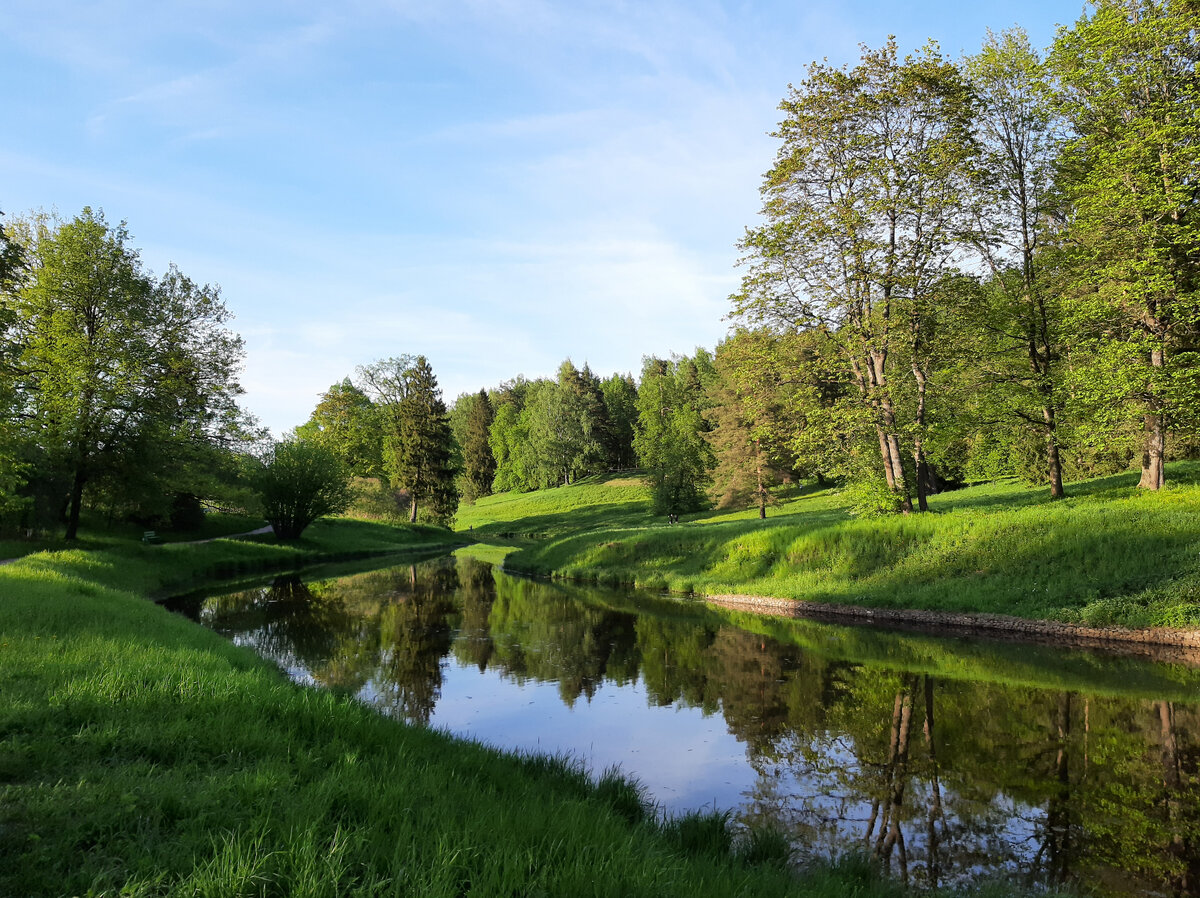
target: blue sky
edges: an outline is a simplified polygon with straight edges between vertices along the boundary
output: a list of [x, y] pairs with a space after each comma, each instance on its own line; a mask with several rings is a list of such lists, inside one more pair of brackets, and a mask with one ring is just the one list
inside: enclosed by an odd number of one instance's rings
[[724, 334], [728, 295], [738, 284], [736, 240], [757, 215], [760, 176], [772, 164], [778, 102], [810, 61], [853, 62], [860, 42], [877, 47], [893, 32], [906, 52], [933, 38], [952, 56], [976, 51], [986, 32], [1021, 24], [1040, 47], [1084, 11], [1078, 0], [981, 7], [969, 3], [791, 2], [611, 2], [526, 0], [413, 0], [157, 2], [6, 0], [0, 9], [0, 83], [5, 84], [0, 149], [0, 207], [8, 216], [43, 207], [68, 218], [87, 204], [127, 223], [146, 264], [159, 273], [173, 260], [194, 280], [219, 284], [247, 346], [244, 404], [277, 433], [306, 420], [320, 393], [360, 364], [401, 352], [427, 355], [448, 398], [516, 376], [550, 376], [565, 356], [602, 374], [639, 370], [641, 357], [713, 346]]

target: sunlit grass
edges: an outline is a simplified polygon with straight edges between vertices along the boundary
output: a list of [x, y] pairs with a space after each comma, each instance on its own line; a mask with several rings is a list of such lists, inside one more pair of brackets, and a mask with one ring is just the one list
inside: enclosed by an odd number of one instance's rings
[[479, 529], [481, 536], [503, 531], [520, 540], [521, 548], [504, 561], [508, 569], [706, 594], [743, 594], [870, 606], [995, 613], [1108, 625], [1141, 626], [1200, 626], [1200, 491], [1200, 464], [1172, 464], [1168, 488], [1153, 494], [1137, 489], [1133, 473], [1072, 484], [1069, 498], [1051, 504], [1045, 492], [1007, 480], [932, 497], [930, 515], [855, 518], [836, 489], [802, 491], [771, 509], [767, 520], [758, 520], [756, 510], [695, 514], [678, 526], [650, 519], [648, 504], [631, 501], [638, 487], [626, 487], [628, 497], [601, 482], [524, 495], [490, 497], [497, 520]]
[[267, 662], [137, 595], [216, 567], [276, 563], [285, 557], [428, 544], [438, 534], [336, 521], [314, 531], [306, 546], [278, 546], [267, 539], [188, 546], [142, 546], [37, 554], [0, 569], [0, 853], [0, 895], [290, 895], [533, 895], [626, 896], [891, 894], [896, 887], [877, 875], [825, 866], [800, 876], [783, 866], [781, 848], [767, 835], [715, 838], [727, 822], [719, 815], [694, 821], [715, 844], [700, 851], [648, 805], [639, 786], [611, 770], [596, 777], [571, 758], [513, 755], [380, 716], [360, 703], [292, 684]]

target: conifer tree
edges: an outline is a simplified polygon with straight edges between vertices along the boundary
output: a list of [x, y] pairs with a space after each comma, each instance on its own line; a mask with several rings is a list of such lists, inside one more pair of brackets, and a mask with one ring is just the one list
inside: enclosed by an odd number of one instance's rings
[[489, 441], [490, 430], [494, 419], [494, 411], [486, 390], [481, 389], [472, 399], [467, 416], [462, 448], [464, 471], [465, 498], [469, 503], [479, 497], [490, 495], [496, 471], [496, 463]]

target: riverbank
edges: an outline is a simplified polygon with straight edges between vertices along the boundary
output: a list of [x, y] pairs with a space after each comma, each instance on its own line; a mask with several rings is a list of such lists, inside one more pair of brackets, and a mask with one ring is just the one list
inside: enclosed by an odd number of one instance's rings
[[834, 490], [811, 490], [788, 497], [761, 522], [752, 512], [694, 514], [676, 526], [650, 519], [644, 489], [633, 478], [600, 478], [584, 484], [520, 496], [494, 496], [460, 512], [459, 520], [478, 537], [514, 544], [505, 569], [529, 574], [667, 590], [704, 597], [734, 596], [743, 601], [768, 600], [774, 610], [798, 610], [788, 602], [817, 603], [833, 613], [862, 616], [882, 612], [926, 612], [929, 616], [982, 615], [993, 624], [1016, 619], [1069, 625], [1083, 634], [1105, 639], [1111, 627], [1140, 631], [1136, 639], [1178, 640], [1200, 622], [1200, 464], [1171, 464], [1168, 487], [1156, 493], [1137, 490], [1135, 473], [1071, 484], [1068, 499], [1050, 503], [1045, 492], [1010, 482], [978, 486], [932, 497], [930, 514], [904, 517], [855, 517], [846, 497]]
[[347, 698], [297, 686], [255, 655], [145, 599], [207, 577], [383, 552], [462, 542], [444, 532], [336, 520], [313, 528], [299, 544], [281, 545], [268, 538], [174, 546], [129, 545], [31, 555], [0, 570], [0, 847], [0, 894], [43, 895], [561, 895], [890, 895], [899, 890], [856, 861], [798, 878], [781, 863], [787, 846], [770, 832], [735, 840], [718, 813], [660, 822], [633, 785], [611, 772], [594, 779], [569, 760], [511, 755], [388, 719]]

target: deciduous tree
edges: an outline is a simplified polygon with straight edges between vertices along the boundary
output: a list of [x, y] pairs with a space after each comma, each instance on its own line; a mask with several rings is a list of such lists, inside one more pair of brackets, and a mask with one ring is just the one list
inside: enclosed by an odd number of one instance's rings
[[648, 357], [644, 363], [638, 395], [639, 420], [634, 445], [640, 466], [645, 468], [655, 513], [673, 515], [700, 509], [707, 505], [706, 494], [715, 460], [712, 449], [704, 435], [708, 428], [702, 414], [704, 391], [695, 361], [685, 358], [672, 361]]
[[[763, 187], [765, 224], [749, 231], [741, 244], [750, 268], [734, 301], [735, 312], [750, 321], [791, 328], [824, 328], [841, 349], [861, 401], [873, 419], [884, 474], [898, 509], [911, 510], [914, 487], [920, 507], [924, 508], [925, 437], [929, 388], [929, 308], [938, 282], [949, 272], [965, 206], [965, 174], [974, 148], [970, 133], [970, 93], [957, 68], [943, 59], [932, 44], [916, 56], [899, 61], [894, 39], [879, 50], [865, 50], [858, 66], [847, 70], [814, 62], [805, 79], [780, 106], [786, 115], [776, 135], [784, 142]], [[911, 383], [906, 399], [908, 421], [902, 420], [900, 387]], [[898, 370], [896, 350], [909, 371]], [[912, 458], [913, 475], [906, 470], [906, 455]]]
[[994, 301], [978, 311], [983, 340], [977, 360], [991, 384], [1006, 394], [1000, 405], [1008, 415], [1039, 432], [1044, 446], [1044, 466], [1052, 500], [1064, 496], [1060, 436], [1062, 397], [1060, 361], [1063, 354], [1061, 307], [1047, 273], [1045, 255], [1051, 230], [1063, 210], [1052, 188], [1063, 131], [1052, 107], [1052, 95], [1043, 63], [1022, 29], [1015, 28], [997, 35], [989, 33], [980, 53], [966, 60], [966, 69], [980, 103], [974, 123], [981, 147], [974, 179], [976, 190], [972, 243], [991, 274], [989, 295]]
[[1141, 487], [1158, 490], [1164, 483], [1168, 430], [1173, 426], [1196, 427], [1195, 412], [1200, 403], [1195, 352], [1200, 334], [1200, 98], [1200, 6], [1189, 0], [1101, 0], [1070, 29], [1060, 32], [1048, 61], [1059, 88], [1059, 107], [1073, 130], [1061, 163], [1063, 187], [1073, 206], [1066, 236], [1074, 263], [1070, 310], [1078, 344], [1089, 352], [1086, 376], [1077, 379], [1076, 389], [1093, 394], [1095, 412], [1115, 424], [1122, 410], [1132, 404], [1140, 413], [1144, 429]]
[[247, 421], [236, 405], [243, 341], [224, 326], [229, 316], [216, 287], [196, 284], [172, 266], [159, 280], [145, 273], [124, 224], [110, 226], [102, 214], [86, 209], [69, 223], [38, 216], [22, 224], [30, 268], [20, 287], [7, 297], [12, 321], [7, 335], [16, 373], [19, 413], [32, 443], [42, 448], [48, 465], [64, 473], [69, 485], [65, 500], [68, 540], [76, 536], [86, 488], [107, 478], [111, 489], [135, 489], [133, 477], [169, 477], [192, 447], [236, 439]]

